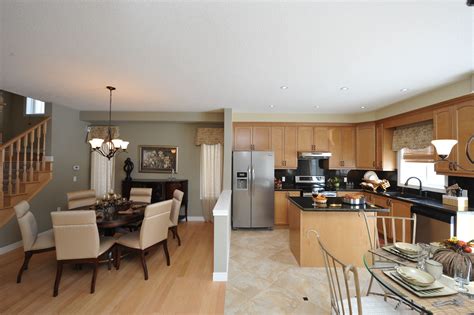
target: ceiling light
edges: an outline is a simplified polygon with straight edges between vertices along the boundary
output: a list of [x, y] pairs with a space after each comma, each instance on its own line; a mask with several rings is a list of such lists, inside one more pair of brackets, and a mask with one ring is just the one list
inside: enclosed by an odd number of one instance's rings
[[366, 108], [366, 106], [362, 106], [359, 108], [364, 109]]
[[402, 88], [401, 90], [400, 88], [400, 92], [406, 92], [410, 89], [406, 88]]
[[350, 89], [348, 87], [344, 86], [339, 89], [342, 91], [347, 91]]
[[276, 106], [272, 105], [269, 105], [270, 108], [274, 108]]
[[316, 109], [319, 109], [320, 107], [321, 106], [318, 105], [314, 106]]
[[288, 89], [288, 86], [280, 86], [280, 89], [284, 90]]

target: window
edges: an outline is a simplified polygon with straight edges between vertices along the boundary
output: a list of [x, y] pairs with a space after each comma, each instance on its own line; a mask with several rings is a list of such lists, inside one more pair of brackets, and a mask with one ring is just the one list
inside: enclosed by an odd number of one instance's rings
[[27, 97], [26, 100], [26, 109], [25, 111], [26, 115], [41, 115], [45, 114], [45, 102], [31, 98]]
[[[422, 182], [423, 190], [426, 190], [438, 192], [445, 192], [445, 185], [447, 185], [447, 176], [442, 175], [438, 175], [435, 171], [434, 167], [434, 163], [430, 162], [413, 162], [409, 160], [404, 159], [404, 154], [405, 149], [401, 149], [403, 150], [398, 151], [398, 186], [403, 187], [405, 183], [408, 178], [414, 176], [419, 178]], [[413, 188], [417, 189], [419, 184], [416, 180], [410, 180], [407, 187]]]

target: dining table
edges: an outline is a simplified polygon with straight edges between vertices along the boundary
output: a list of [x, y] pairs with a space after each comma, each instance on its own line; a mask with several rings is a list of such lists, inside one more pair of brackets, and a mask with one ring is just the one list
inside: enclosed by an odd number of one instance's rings
[[[415, 291], [413, 289], [394, 277], [392, 272], [396, 271], [396, 268], [400, 266], [417, 267], [417, 262], [406, 259], [382, 248], [368, 250], [363, 257], [365, 267], [374, 278], [381, 286], [388, 296], [392, 297], [411, 308], [422, 314], [474, 314], [474, 281], [467, 285], [468, 292], [464, 293], [454, 292], [457, 291], [456, 283], [454, 279], [443, 274], [436, 282], [447, 288], [430, 291]], [[442, 289], [448, 295], [442, 296], [430, 297], [431, 292], [441, 292]], [[376, 261], [382, 261], [387, 262], [384, 264], [377, 264]], [[421, 296], [425, 292], [427, 296]], [[435, 294], [442, 295], [442, 293], [436, 293]]]

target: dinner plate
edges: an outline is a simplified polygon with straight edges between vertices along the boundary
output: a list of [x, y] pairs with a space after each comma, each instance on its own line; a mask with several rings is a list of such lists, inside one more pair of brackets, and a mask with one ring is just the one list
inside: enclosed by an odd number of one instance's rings
[[399, 250], [401, 252], [406, 254], [413, 255], [419, 254], [422, 250], [420, 246], [415, 244], [400, 242], [395, 242], [394, 244], [395, 248]]
[[363, 178], [367, 180], [379, 180], [378, 175], [373, 171], [367, 171], [364, 175], [364, 177]]
[[424, 271], [412, 267], [408, 267], [405, 266], [396, 268], [397, 274], [404, 280], [412, 284], [417, 286], [424, 287], [432, 285], [435, 281], [435, 278], [428, 273]]

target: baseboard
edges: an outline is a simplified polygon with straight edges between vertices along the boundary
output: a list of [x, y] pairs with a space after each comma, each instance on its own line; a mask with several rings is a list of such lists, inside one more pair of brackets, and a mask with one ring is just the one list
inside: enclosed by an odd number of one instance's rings
[[21, 241], [19, 241], [12, 244], [10, 244], [0, 248], [0, 255], [2, 255], [14, 250], [18, 248], [23, 246], [23, 242]]
[[213, 281], [218, 282], [227, 282], [228, 274], [227, 272], [214, 272], [213, 275]]
[[188, 221], [194, 221], [203, 222], [205, 221], [203, 216], [188, 216]]

